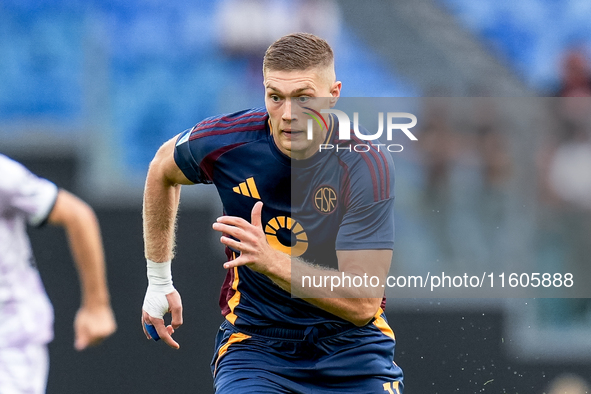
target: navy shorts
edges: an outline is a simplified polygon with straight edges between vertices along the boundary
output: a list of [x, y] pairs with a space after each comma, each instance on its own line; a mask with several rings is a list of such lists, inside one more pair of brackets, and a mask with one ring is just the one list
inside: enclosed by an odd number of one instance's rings
[[244, 330], [237, 328], [227, 321], [221, 324], [216, 340], [216, 350], [211, 364], [216, 394], [280, 394], [337, 394], [348, 393], [363, 394], [368, 393], [403, 394], [403, 372], [393, 361], [395, 345], [394, 337], [383, 314], [364, 327], [342, 327], [327, 325], [302, 329], [269, 328]]

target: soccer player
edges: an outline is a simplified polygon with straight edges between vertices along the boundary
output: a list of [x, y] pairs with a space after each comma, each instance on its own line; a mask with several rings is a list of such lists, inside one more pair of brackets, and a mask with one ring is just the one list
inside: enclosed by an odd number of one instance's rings
[[[391, 157], [377, 150], [361, 153], [346, 148], [356, 141], [340, 141], [337, 137], [339, 127], [336, 116], [325, 115], [315, 123], [311, 140], [307, 136], [307, 114], [334, 107], [343, 84], [336, 80], [332, 49], [325, 41], [311, 34], [297, 33], [282, 37], [268, 48], [263, 63], [266, 107], [209, 118], [167, 142], [159, 149], [149, 168], [144, 195], [144, 233], [148, 283], [142, 314], [146, 338], [151, 338], [149, 331], [154, 328], [165, 343], [174, 348], [180, 346], [171, 336], [182, 323], [181, 297], [172, 284], [171, 265], [173, 254], [175, 222], [182, 184], [214, 183], [224, 206], [224, 214], [212, 226], [220, 234], [229, 260], [223, 265], [228, 271], [220, 296], [220, 305], [225, 319], [218, 332], [212, 366], [216, 393], [402, 393], [402, 370], [393, 362], [395, 340], [384, 314], [383, 286], [379, 290], [349, 285], [309, 289], [303, 278], [334, 276], [359, 282], [365, 275], [385, 278], [391, 262], [394, 235], [393, 212], [393, 166]], [[322, 143], [341, 146], [340, 150], [318, 151]], [[172, 324], [166, 326], [162, 317], [170, 311]]]
[[35, 176], [20, 164], [0, 154], [0, 394], [41, 394], [45, 392], [49, 363], [47, 345], [53, 338], [53, 311], [35, 264], [26, 230], [26, 224], [41, 226], [48, 222], [65, 228], [74, 260], [79, 274], [82, 295], [81, 304], [74, 321], [75, 337], [74, 346], [78, 351], [97, 344], [116, 330], [116, 323], [111, 309], [105, 274], [105, 267], [99, 226], [93, 210], [84, 202], [67, 191], [59, 189], [50, 181]]

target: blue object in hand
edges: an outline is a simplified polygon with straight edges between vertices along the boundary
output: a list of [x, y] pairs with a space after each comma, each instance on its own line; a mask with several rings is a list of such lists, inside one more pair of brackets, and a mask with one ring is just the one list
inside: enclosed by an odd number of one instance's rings
[[154, 326], [146, 323], [144, 323], [145, 328], [154, 341], [156, 341], [160, 340], [160, 338]]

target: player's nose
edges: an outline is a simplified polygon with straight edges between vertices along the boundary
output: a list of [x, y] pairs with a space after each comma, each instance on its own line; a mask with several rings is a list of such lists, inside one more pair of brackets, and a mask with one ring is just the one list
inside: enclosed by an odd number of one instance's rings
[[293, 100], [289, 99], [284, 101], [286, 102], [285, 103], [283, 109], [282, 120], [286, 122], [290, 122], [298, 120], [297, 119], [297, 117], [295, 113], [292, 109], [292, 101]]

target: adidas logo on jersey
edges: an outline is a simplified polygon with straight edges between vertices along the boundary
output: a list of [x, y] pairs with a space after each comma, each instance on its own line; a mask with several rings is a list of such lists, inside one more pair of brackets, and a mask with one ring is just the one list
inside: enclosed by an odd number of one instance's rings
[[245, 182], [242, 182], [237, 186], [233, 188], [233, 191], [238, 194], [257, 199], [261, 199], [259, 194], [253, 177], [249, 177]]

